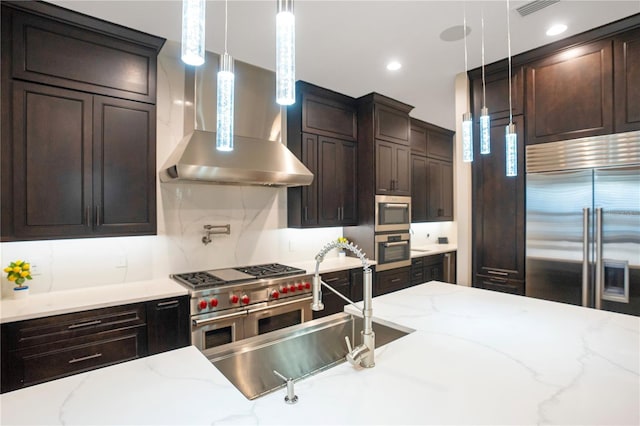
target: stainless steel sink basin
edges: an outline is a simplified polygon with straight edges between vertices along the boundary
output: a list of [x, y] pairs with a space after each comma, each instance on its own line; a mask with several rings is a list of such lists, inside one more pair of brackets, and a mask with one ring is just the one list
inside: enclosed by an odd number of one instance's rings
[[[285, 329], [246, 339], [226, 345], [207, 353], [208, 359], [250, 400], [285, 386], [284, 382], [273, 373], [273, 369], [289, 378], [297, 380], [327, 369], [344, 362], [347, 351], [344, 337], [348, 335], [352, 343], [359, 344], [363, 318], [345, 313], [339, 313]], [[373, 326], [377, 348], [415, 331], [400, 326], [374, 321]]]

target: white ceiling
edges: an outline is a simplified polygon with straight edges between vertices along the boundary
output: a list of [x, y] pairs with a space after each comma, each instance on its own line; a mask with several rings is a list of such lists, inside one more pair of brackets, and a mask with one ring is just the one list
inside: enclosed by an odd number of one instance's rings
[[[468, 54], [468, 70], [481, 65], [481, 43], [480, 16], [483, 9], [485, 18], [485, 62], [490, 63], [507, 57], [506, 1], [447, 1], [295, 0], [297, 78], [356, 97], [375, 91], [415, 106], [411, 115], [447, 128], [455, 129], [454, 104], [454, 76], [464, 70], [464, 41], [446, 42], [439, 39], [440, 32], [450, 27], [463, 24], [463, 5], [471, 32], [467, 38]], [[511, 46], [514, 55], [554, 41], [640, 12], [640, 0], [586, 0], [563, 0], [524, 18], [514, 9], [528, 2], [512, 0], [510, 4]], [[228, 0], [228, 52], [236, 59], [273, 70], [275, 66], [275, 16], [276, 0]], [[179, 42], [181, 37], [181, 0], [114, 1], [96, 0], [52, 0], [55, 4], [123, 25]], [[224, 0], [209, 1], [207, 5], [206, 49], [216, 53], [224, 49]], [[564, 22], [569, 28], [566, 33], [551, 38], [545, 35], [546, 27], [555, 22]], [[387, 71], [385, 65], [393, 57], [403, 64], [402, 69], [394, 73]]]

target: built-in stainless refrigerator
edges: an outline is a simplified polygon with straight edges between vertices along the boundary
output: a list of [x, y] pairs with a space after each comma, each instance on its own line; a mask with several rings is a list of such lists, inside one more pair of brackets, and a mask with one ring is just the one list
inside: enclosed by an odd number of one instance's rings
[[526, 274], [525, 291], [528, 296], [640, 316], [640, 131], [623, 134], [586, 138], [528, 146], [526, 154]]

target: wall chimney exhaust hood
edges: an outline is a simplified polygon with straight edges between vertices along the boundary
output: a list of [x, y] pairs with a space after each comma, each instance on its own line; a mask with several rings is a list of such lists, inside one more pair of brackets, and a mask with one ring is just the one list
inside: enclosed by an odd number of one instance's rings
[[280, 107], [275, 100], [275, 73], [235, 60], [234, 150], [230, 152], [217, 151], [215, 130], [216, 124], [216, 78], [219, 56], [207, 51], [205, 64], [199, 67], [185, 66], [184, 128], [186, 136], [179, 142], [159, 173], [161, 182], [183, 182], [217, 184], [253, 185], [286, 187], [310, 185], [314, 175], [279, 140], [286, 141], [286, 107]]

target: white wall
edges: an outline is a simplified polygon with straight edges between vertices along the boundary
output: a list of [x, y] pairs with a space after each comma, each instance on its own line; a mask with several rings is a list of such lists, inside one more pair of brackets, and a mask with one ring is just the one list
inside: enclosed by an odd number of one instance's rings
[[[158, 234], [154, 236], [56, 240], [4, 243], [0, 244], [1, 266], [17, 258], [32, 262], [34, 279], [29, 284], [33, 293], [37, 293], [166, 277], [171, 273], [271, 262], [287, 262], [312, 259], [325, 243], [342, 235], [342, 228], [327, 228], [303, 230], [286, 228], [286, 188], [249, 187], [185, 184], [162, 184], [158, 183]], [[159, 55], [158, 64], [157, 138], [157, 165], [159, 170], [175, 146], [183, 136], [183, 107], [184, 71], [175, 45], [168, 43]], [[231, 225], [231, 235], [212, 236], [213, 242], [205, 246], [201, 241], [204, 224]], [[419, 224], [429, 230], [432, 239], [442, 236], [455, 237], [453, 227], [449, 224]], [[2, 295], [10, 295], [12, 286], [3, 276]]]

